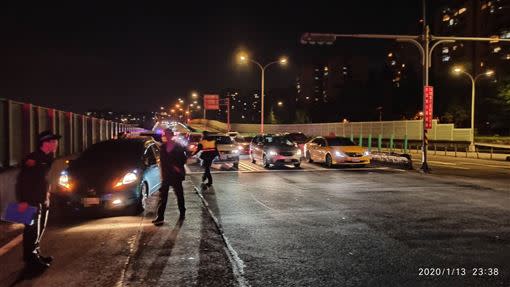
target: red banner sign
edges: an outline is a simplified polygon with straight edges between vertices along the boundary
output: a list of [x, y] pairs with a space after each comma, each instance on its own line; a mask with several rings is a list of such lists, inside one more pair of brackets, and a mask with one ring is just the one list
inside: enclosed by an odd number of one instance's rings
[[204, 95], [204, 108], [207, 110], [219, 110], [219, 95]]
[[426, 86], [425, 85], [424, 90], [425, 99], [424, 108], [425, 129], [432, 129], [433, 108], [433, 87], [431, 86]]

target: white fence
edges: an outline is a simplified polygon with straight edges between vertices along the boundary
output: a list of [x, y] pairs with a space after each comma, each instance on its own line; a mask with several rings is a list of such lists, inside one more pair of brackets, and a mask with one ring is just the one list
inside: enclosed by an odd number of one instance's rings
[[[387, 139], [393, 138], [397, 140], [406, 138], [409, 140], [421, 140], [423, 135], [421, 120], [410, 120], [406, 121], [391, 121], [369, 122], [328, 123], [308, 124], [287, 124], [275, 125], [269, 124], [264, 126], [265, 133], [296, 132], [302, 132], [309, 136], [316, 136], [320, 135], [325, 136], [332, 134], [348, 137], [352, 136], [355, 138], [372, 136], [377, 138], [380, 134], [382, 138]], [[455, 128], [453, 124], [439, 124], [437, 120], [433, 120], [432, 129], [428, 131], [428, 140], [439, 141], [469, 141], [472, 130], [465, 128]], [[243, 133], [258, 133], [260, 129], [260, 125], [256, 124], [231, 124], [231, 130]], [[194, 119], [191, 124], [198, 124], [207, 126], [222, 131], [227, 131], [227, 125], [222, 122], [212, 120]]]

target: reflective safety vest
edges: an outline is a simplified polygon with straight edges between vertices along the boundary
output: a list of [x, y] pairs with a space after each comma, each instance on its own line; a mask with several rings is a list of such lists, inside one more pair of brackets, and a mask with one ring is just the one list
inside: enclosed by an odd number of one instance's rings
[[216, 150], [215, 140], [201, 140], [200, 143], [202, 146], [202, 151], [212, 151]]

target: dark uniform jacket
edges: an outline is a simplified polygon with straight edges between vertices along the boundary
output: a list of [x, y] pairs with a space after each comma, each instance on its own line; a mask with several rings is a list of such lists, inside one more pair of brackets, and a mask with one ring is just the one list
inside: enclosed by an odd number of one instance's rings
[[183, 181], [186, 175], [184, 166], [186, 163], [187, 157], [185, 148], [179, 144], [174, 142], [173, 147], [170, 151], [167, 151], [167, 143], [163, 144], [160, 151], [160, 160], [161, 176], [162, 180], [174, 180]]
[[53, 159], [53, 154], [46, 154], [40, 150], [38, 150], [28, 155], [24, 160], [23, 159], [21, 170], [18, 175], [16, 185], [16, 194], [18, 202], [26, 202], [31, 205], [37, 206], [39, 204], [43, 204], [46, 200], [47, 193], [49, 190], [49, 184], [47, 178], [48, 173], [50, 170]]
[[[219, 156], [219, 153], [217, 149], [217, 145], [215, 139], [211, 137], [204, 137], [199, 143], [195, 152], [195, 154], [201, 152], [200, 155], [200, 159], [204, 160], [211, 161], [217, 156]], [[211, 141], [214, 148], [210, 147], [211, 143]]]

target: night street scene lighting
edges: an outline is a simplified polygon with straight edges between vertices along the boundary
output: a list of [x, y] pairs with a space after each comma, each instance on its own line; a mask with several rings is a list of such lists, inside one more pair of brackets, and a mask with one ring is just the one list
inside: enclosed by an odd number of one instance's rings
[[4, 1], [0, 18], [0, 253], [0, 286], [21, 286], [254, 286], [510, 286], [510, 0], [264, 1], [254, 3], [141, 1], [102, 2], [77, 0], [59, 3], [51, 1]]

